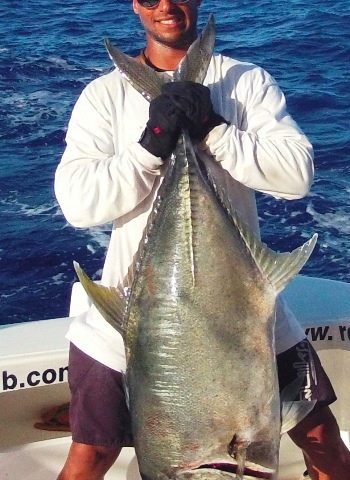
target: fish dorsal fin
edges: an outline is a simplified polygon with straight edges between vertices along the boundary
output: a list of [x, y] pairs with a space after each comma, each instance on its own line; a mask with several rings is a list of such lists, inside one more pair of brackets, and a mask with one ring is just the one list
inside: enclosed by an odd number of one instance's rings
[[247, 247], [260, 270], [273, 286], [277, 293], [281, 292], [290, 281], [297, 275], [309, 258], [315, 246], [317, 239], [317, 234], [314, 234], [309, 240], [299, 247], [290, 252], [281, 253], [273, 251], [256, 236], [251, 231], [239, 218], [236, 212], [231, 216], [238, 227]]
[[89, 297], [97, 309], [109, 324], [119, 332], [123, 337], [125, 332], [124, 319], [124, 314], [126, 307], [126, 298], [121, 287], [106, 287], [93, 282], [83, 270], [77, 262], [74, 262], [74, 267], [80, 281]]
[[161, 88], [164, 83], [172, 81], [187, 80], [202, 83], [206, 75], [213, 52], [215, 40], [215, 24], [214, 17], [211, 15], [206, 26], [202, 32], [193, 43], [175, 71], [172, 78], [167, 72], [157, 72], [147, 65], [140, 63], [133, 58], [121, 52], [118, 48], [114, 47], [109, 39], [105, 39], [105, 46], [111, 59], [122, 76], [142, 95], [149, 101], [157, 97], [161, 92]]
[[300, 271], [310, 256], [315, 246], [317, 239], [317, 234], [315, 234], [305, 243], [291, 252], [281, 253], [275, 252], [262, 242], [241, 219], [228, 198], [226, 193], [223, 189], [218, 187], [212, 177], [208, 174], [209, 180], [226, 210], [234, 223], [237, 227], [246, 246], [259, 269], [272, 285], [277, 293], [281, 292], [285, 287]]
[[189, 48], [185, 57], [181, 61], [174, 73], [174, 81], [185, 80], [199, 83], [203, 83], [213, 54], [215, 42], [215, 37], [216, 33], [214, 16], [210, 14], [207, 24], [201, 33]]

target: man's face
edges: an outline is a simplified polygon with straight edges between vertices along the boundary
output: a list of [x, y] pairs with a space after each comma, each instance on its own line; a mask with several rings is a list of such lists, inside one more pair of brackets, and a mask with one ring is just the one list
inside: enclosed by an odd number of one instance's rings
[[148, 42], [155, 42], [175, 48], [187, 48], [193, 42], [196, 37], [196, 29], [198, 10], [201, 0], [189, 0], [188, 3], [176, 5], [169, 0], [160, 0], [159, 4], [153, 8], [142, 7], [136, 0], [133, 0], [133, 7], [134, 11], [140, 18], [146, 32]]

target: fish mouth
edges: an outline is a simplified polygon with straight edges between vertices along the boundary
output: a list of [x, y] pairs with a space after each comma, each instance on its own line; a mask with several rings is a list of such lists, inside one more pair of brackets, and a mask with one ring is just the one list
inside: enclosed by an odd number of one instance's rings
[[[197, 471], [204, 469], [211, 471], [215, 471], [219, 474], [221, 472], [227, 474], [232, 475], [232, 478], [237, 478], [236, 475], [238, 471], [238, 465], [234, 463], [228, 463], [222, 462], [224, 463], [213, 463], [203, 464], [196, 468]], [[261, 479], [267, 479], [271, 480], [276, 472], [269, 470], [260, 470], [245, 466], [243, 472], [244, 478]]]

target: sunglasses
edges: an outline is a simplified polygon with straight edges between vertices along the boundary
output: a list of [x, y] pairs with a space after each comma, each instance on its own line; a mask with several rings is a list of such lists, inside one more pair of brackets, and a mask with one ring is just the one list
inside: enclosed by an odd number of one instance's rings
[[[160, 0], [137, 0], [137, 1], [142, 7], [147, 8], [154, 8], [158, 6], [160, 2]], [[184, 4], [188, 3], [189, 0], [171, 0], [172, 3], [176, 5], [179, 4]]]

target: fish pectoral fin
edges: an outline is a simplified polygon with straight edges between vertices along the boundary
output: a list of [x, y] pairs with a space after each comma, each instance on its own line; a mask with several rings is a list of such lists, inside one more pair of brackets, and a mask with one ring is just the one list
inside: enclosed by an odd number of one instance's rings
[[281, 393], [280, 400], [281, 398], [281, 435], [287, 432], [295, 426], [312, 411], [317, 401], [299, 400], [289, 400], [292, 398], [296, 398], [299, 391], [303, 384], [304, 378], [302, 377], [298, 377], [284, 388]]
[[228, 453], [232, 458], [236, 459], [237, 454], [239, 454], [242, 452], [246, 451], [251, 442], [251, 441], [245, 438], [240, 438], [239, 435], [235, 434], [229, 444], [227, 448]]
[[313, 409], [317, 401], [300, 400], [302, 401], [286, 402], [283, 403], [282, 412], [282, 416], [281, 435], [287, 432], [297, 425], [300, 421], [308, 415]]
[[73, 262], [75, 270], [80, 281], [89, 297], [97, 309], [108, 323], [122, 335], [124, 335], [124, 327], [123, 323], [126, 301], [122, 290], [118, 288], [99, 285], [90, 279], [77, 262]]

